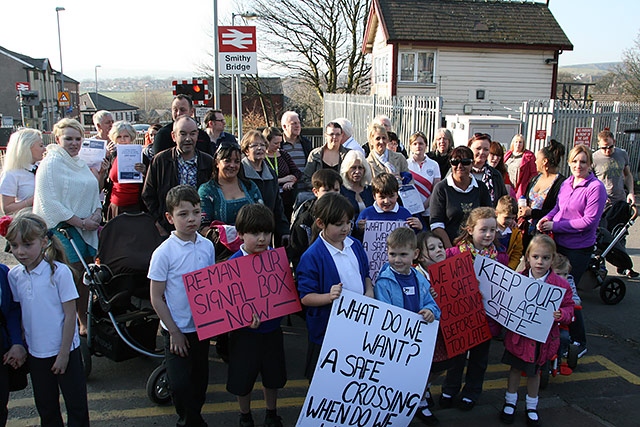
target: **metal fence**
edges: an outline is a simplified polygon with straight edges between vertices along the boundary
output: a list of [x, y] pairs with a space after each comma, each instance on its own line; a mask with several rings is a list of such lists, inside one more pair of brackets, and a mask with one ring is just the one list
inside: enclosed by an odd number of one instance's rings
[[[624, 131], [640, 128], [640, 104], [636, 103], [608, 102], [593, 102], [590, 108], [585, 108], [569, 105], [557, 100], [534, 100], [523, 103], [521, 118], [523, 125], [522, 132], [528, 142], [527, 147], [535, 152], [545, 144], [548, 139], [554, 139], [564, 144], [568, 150], [573, 146], [575, 127], [584, 127], [593, 129], [591, 144], [592, 149], [597, 146], [597, 133], [608, 127], [615, 136], [616, 146], [623, 148], [628, 152], [632, 171], [636, 176], [640, 163], [640, 144], [638, 144], [636, 135]], [[547, 140], [535, 140], [535, 134], [537, 130], [546, 130]], [[565, 166], [563, 173], [569, 171]]]
[[[626, 150], [629, 154], [631, 169], [636, 178], [640, 173], [640, 135], [624, 132], [631, 129], [640, 129], [640, 103], [606, 102], [593, 102], [589, 108], [574, 106], [558, 100], [545, 99], [524, 101], [521, 108], [522, 132], [527, 142], [527, 148], [535, 152], [544, 146], [552, 138], [564, 144], [568, 152], [573, 145], [575, 127], [593, 128], [591, 147], [597, 147], [597, 133], [607, 127], [614, 133], [617, 146]], [[401, 141], [407, 141], [412, 133], [419, 130], [425, 132], [430, 142], [442, 122], [442, 97], [392, 97], [338, 94], [325, 94], [324, 115], [326, 121], [345, 116], [352, 122], [354, 129], [354, 136], [361, 144], [367, 141], [366, 129], [369, 124], [376, 115], [383, 114], [389, 116]], [[536, 131], [546, 130], [546, 139], [535, 140]], [[569, 173], [565, 162], [562, 173]]]
[[432, 141], [436, 130], [441, 127], [442, 117], [442, 97], [421, 97], [417, 96], [399, 97], [390, 97], [371, 95], [326, 94], [324, 104], [324, 117], [326, 122], [336, 118], [345, 117], [352, 121], [354, 132], [354, 138], [361, 144], [367, 141], [367, 127], [376, 115], [385, 115], [389, 117], [400, 140], [408, 142], [410, 135], [419, 130], [425, 133], [428, 138], [428, 145]]

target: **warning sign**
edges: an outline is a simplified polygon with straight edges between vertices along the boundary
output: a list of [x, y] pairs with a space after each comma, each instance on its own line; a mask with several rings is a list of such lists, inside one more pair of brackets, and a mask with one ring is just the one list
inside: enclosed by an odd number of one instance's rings
[[593, 129], [589, 127], [576, 127], [574, 133], [574, 145], [581, 145], [590, 146], [593, 133]]
[[59, 106], [69, 106], [70, 104], [70, 99], [69, 92], [67, 91], [61, 91], [59, 92], [58, 93], [58, 102]]

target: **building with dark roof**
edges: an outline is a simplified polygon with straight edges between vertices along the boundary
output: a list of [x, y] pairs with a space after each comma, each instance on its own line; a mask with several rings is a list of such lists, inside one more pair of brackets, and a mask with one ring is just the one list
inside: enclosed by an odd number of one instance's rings
[[388, 96], [443, 96], [443, 114], [513, 114], [524, 100], [555, 98], [555, 92], [559, 55], [565, 50], [572, 50], [573, 46], [545, 3], [530, 1], [478, 0], [372, 0], [362, 50], [372, 55], [372, 93]]
[[107, 110], [112, 113], [114, 121], [124, 120], [133, 123], [138, 122], [138, 113], [139, 107], [124, 103], [108, 97], [102, 94], [93, 92], [80, 94], [80, 99], [81, 123], [88, 129], [92, 129], [93, 123], [93, 115], [100, 110]]
[[[0, 114], [4, 117], [13, 117], [13, 123], [23, 125], [42, 130], [51, 130], [53, 124], [59, 120], [62, 114], [68, 117], [78, 117], [78, 102], [79, 82], [65, 75], [64, 80], [64, 88], [69, 94], [69, 105], [64, 107], [58, 106], [58, 93], [60, 89], [60, 82], [62, 74], [51, 67], [50, 61], [46, 58], [33, 58], [23, 54], [11, 51], [0, 46]], [[23, 101], [22, 110], [16, 86], [20, 82], [26, 82], [33, 97], [28, 103]], [[21, 122], [24, 114], [24, 123]]]

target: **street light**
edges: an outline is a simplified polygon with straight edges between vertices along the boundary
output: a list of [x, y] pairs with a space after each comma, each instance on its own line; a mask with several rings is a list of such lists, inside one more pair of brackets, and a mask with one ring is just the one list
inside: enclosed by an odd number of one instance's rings
[[94, 69], [95, 75], [95, 90], [96, 98], [95, 102], [96, 106], [96, 112], [99, 108], [98, 107], [98, 78], [97, 69], [102, 66], [100, 65], [95, 65]]
[[[237, 102], [237, 120], [238, 124], [237, 128], [238, 130], [237, 134], [238, 138], [242, 138], [242, 115], [241, 80], [241, 75], [236, 76], [235, 74], [230, 74], [231, 116], [232, 121], [231, 128], [231, 133], [233, 134], [235, 124], [234, 121], [234, 111], [236, 104], [234, 97], [234, 81], [235, 79]], [[235, 24], [235, 17], [238, 16], [244, 19], [245, 21], [255, 19], [260, 16], [255, 13], [246, 11], [239, 13], [232, 13], [232, 18], [231, 23], [233, 27]]]
[[[60, 91], [64, 91], [64, 82], [63, 65], [62, 61], [61, 40], [60, 24], [59, 17], [59, 11], [65, 11], [65, 7], [57, 7], [55, 8], [57, 19], [57, 25], [59, 44], [60, 66], [61, 84]], [[61, 117], [64, 117], [64, 107], [60, 107], [61, 111]], [[57, 95], [56, 98], [57, 100]]]

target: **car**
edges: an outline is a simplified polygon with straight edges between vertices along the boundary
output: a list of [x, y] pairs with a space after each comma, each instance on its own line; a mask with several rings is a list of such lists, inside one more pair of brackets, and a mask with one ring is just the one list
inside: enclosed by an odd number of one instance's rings
[[149, 124], [134, 124], [133, 127], [136, 131], [139, 134], [143, 134], [147, 131], [150, 126]]

